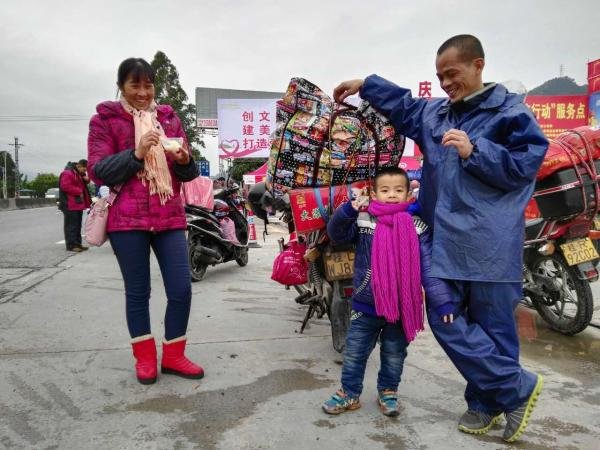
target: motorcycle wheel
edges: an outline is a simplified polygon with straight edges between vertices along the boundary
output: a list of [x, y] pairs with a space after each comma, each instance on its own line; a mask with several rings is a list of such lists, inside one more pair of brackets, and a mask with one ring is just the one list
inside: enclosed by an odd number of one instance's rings
[[562, 256], [555, 254], [547, 256], [543, 256], [535, 260], [531, 267], [532, 272], [551, 277], [560, 285], [560, 299], [552, 298], [550, 294], [546, 296], [532, 298], [533, 305], [543, 319], [549, 324], [551, 328], [565, 335], [574, 335], [585, 329], [590, 323], [593, 312], [593, 297], [589, 282], [578, 278], [576, 268], [568, 265]]
[[199, 240], [199, 236], [189, 232], [188, 237], [188, 258], [189, 262], [191, 279], [194, 283], [202, 280], [206, 272], [207, 268], [207, 264], [197, 262], [196, 252], [197, 254], [196, 245], [197, 241]]
[[345, 347], [346, 336], [350, 325], [351, 305], [350, 301], [342, 296], [342, 287], [340, 281], [333, 281], [333, 289], [330, 309], [328, 310], [331, 326], [332, 340], [334, 349], [341, 354], [344, 351]]
[[247, 247], [240, 250], [240, 254], [237, 256], [235, 260], [240, 267], [245, 267], [248, 263], [248, 249]]

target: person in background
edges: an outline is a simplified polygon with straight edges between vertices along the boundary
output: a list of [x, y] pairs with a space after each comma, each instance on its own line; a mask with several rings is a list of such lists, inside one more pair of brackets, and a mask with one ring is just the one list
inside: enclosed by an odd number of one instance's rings
[[[154, 252], [159, 264], [167, 297], [161, 364], [161, 373], [196, 379], [204, 377], [204, 369], [185, 357], [186, 335], [191, 304], [191, 282], [185, 233], [186, 219], [180, 192], [181, 183], [198, 177], [198, 169], [189, 152], [185, 134], [180, 120], [170, 105], [157, 105], [155, 100], [154, 71], [146, 61], [140, 58], [128, 58], [120, 64], [117, 74], [117, 85], [121, 93], [119, 101], [101, 102], [90, 122], [88, 141], [88, 154], [90, 174], [96, 185], [106, 185], [119, 191], [113, 204], [109, 209], [107, 232], [123, 276], [125, 288], [127, 325], [130, 333], [137, 378], [141, 384], [153, 384], [157, 378], [157, 352], [154, 338], [151, 333], [149, 308], [150, 292], [150, 250]], [[170, 138], [183, 138], [183, 146], [177, 143]]]
[[458, 429], [466, 433], [484, 434], [505, 415], [506, 421], [503, 438], [508, 442], [516, 441], [524, 431], [543, 385], [543, 377], [523, 369], [519, 361], [519, 341], [513, 312], [522, 297], [522, 245], [524, 237], [524, 209], [533, 192], [536, 175], [549, 145], [530, 110], [523, 103], [521, 96], [508, 93], [504, 86], [494, 83], [483, 83], [482, 74], [485, 64], [484, 50], [479, 39], [471, 35], [456, 35], [444, 42], [438, 49], [435, 64], [440, 85], [450, 98], [429, 100], [412, 97], [410, 90], [398, 86], [376, 75], [341, 83], [334, 91], [334, 98], [338, 103], [356, 92], [391, 121], [396, 131], [414, 140], [424, 153], [424, 163], [418, 199], [424, 221], [432, 229], [431, 262], [428, 278], [441, 280], [452, 290], [454, 300], [447, 309], [433, 305], [426, 290], [428, 320], [434, 336], [467, 382], [465, 393], [467, 411], [459, 418]]
[[80, 252], [88, 249], [88, 247], [82, 245], [82, 239], [81, 232], [83, 211], [89, 208], [91, 204], [91, 200], [87, 186], [90, 180], [86, 173], [87, 169], [87, 160], [82, 159], [76, 163], [69, 163], [59, 177], [59, 208], [63, 212], [64, 220], [64, 234], [66, 250], [73, 252]]

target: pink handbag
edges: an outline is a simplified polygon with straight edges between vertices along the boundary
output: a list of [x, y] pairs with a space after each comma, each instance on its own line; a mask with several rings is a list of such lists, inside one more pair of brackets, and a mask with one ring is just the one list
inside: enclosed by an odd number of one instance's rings
[[274, 261], [271, 279], [285, 285], [299, 285], [308, 282], [308, 264], [304, 257], [306, 249], [306, 245], [298, 242], [297, 240], [290, 240], [282, 252], [277, 255]]
[[109, 212], [109, 208], [113, 203], [122, 185], [117, 185], [112, 189], [108, 198], [101, 198], [96, 201], [91, 208], [87, 216], [84, 228], [85, 234], [85, 239], [88, 244], [92, 246], [101, 246], [107, 241], [107, 221]]

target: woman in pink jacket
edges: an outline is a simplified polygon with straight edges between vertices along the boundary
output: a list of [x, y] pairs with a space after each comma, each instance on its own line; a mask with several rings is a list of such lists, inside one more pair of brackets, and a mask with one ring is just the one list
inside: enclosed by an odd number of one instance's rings
[[[159, 264], [168, 300], [165, 317], [165, 333], [161, 363], [161, 372], [194, 379], [203, 378], [204, 370], [185, 357], [186, 334], [191, 302], [191, 287], [185, 234], [186, 218], [180, 195], [181, 182], [191, 180], [198, 176], [198, 169], [187, 149], [186, 137], [179, 118], [169, 105], [157, 105], [155, 101], [154, 71], [144, 59], [128, 58], [118, 67], [117, 84], [121, 94], [119, 100], [100, 103], [90, 122], [88, 141], [88, 172], [96, 185], [106, 185], [119, 191], [109, 213], [107, 228], [109, 239], [118, 261], [125, 284], [127, 325], [131, 336], [137, 377], [142, 384], [155, 383], [157, 376], [157, 351], [150, 327], [149, 305], [150, 293], [150, 248], [154, 251]], [[168, 138], [183, 138], [181, 147]]]

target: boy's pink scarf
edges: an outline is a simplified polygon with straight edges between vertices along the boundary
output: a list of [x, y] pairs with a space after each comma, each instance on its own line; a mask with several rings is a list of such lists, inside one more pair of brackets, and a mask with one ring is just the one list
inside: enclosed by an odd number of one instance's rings
[[414, 223], [411, 216], [407, 211], [409, 203], [383, 203], [372, 199], [367, 211], [378, 219], [373, 240], [371, 257], [372, 267], [372, 285], [375, 302], [376, 312], [379, 316], [383, 316], [387, 322], [394, 323], [401, 319], [406, 339], [410, 342], [415, 338], [417, 333], [424, 329], [423, 304], [420, 269], [419, 243]]

